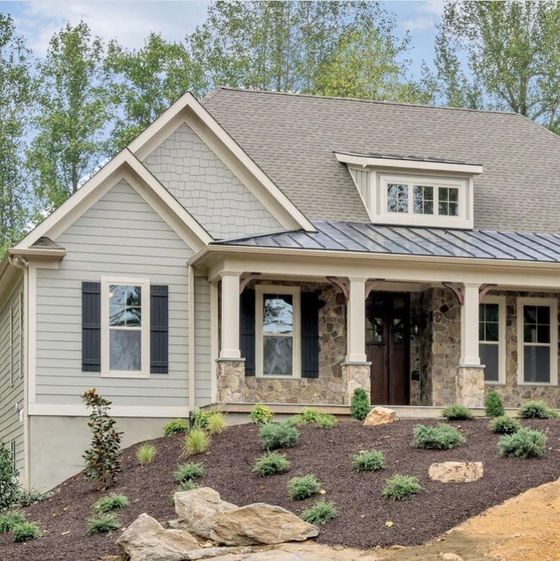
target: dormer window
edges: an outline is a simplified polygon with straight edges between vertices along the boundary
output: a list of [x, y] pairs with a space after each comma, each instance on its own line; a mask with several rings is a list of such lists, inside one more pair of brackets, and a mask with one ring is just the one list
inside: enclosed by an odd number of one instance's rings
[[469, 229], [473, 228], [473, 176], [482, 172], [482, 166], [470, 164], [429, 160], [399, 159], [384, 157], [364, 156], [336, 153], [338, 161], [346, 163], [373, 223], [379, 224], [410, 225], [434, 227], [462, 228]]

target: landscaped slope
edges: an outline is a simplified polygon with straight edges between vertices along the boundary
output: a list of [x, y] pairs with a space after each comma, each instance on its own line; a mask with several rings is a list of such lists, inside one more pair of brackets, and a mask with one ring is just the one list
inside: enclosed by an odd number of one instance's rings
[[[558, 478], [560, 471], [560, 419], [522, 421], [525, 426], [548, 431], [549, 440], [544, 458], [528, 460], [503, 459], [498, 456], [496, 446], [499, 437], [487, 429], [487, 419], [455, 423], [467, 441], [453, 451], [434, 451], [415, 449], [410, 446], [415, 421], [403, 421], [379, 427], [364, 427], [356, 422], [345, 422], [332, 429], [320, 429], [312, 425], [299, 427], [300, 443], [284, 452], [291, 463], [290, 471], [262, 479], [252, 472], [255, 459], [262, 454], [256, 425], [233, 426], [212, 439], [209, 452], [194, 459], [204, 464], [205, 473], [199, 484], [215, 488], [225, 500], [241, 505], [259, 501], [280, 505], [299, 514], [319, 497], [334, 502], [339, 516], [321, 528], [320, 542], [362, 547], [395, 544], [418, 544], [426, 541], [485, 509], [529, 488]], [[28, 516], [39, 523], [47, 535], [26, 544], [12, 544], [7, 536], [0, 536], [0, 561], [92, 561], [117, 552], [114, 542], [119, 532], [112, 535], [86, 536], [86, 523], [91, 514], [91, 506], [103, 494], [94, 491], [90, 482], [78, 475], [58, 487], [52, 498], [26, 509]], [[124, 471], [114, 492], [126, 495], [131, 504], [118, 513], [124, 527], [144, 511], [162, 521], [175, 518], [171, 496], [176, 487], [172, 476], [178, 464], [184, 462], [182, 435], [153, 441], [157, 449], [156, 459], [146, 467], [140, 467], [135, 456], [137, 446], [124, 451]], [[464, 484], [445, 484], [429, 480], [428, 469], [432, 463], [447, 460], [483, 461], [484, 477], [476, 482]], [[396, 473], [417, 476], [424, 490], [410, 500], [395, 502], [382, 498], [381, 493], [387, 479]], [[287, 495], [287, 483], [293, 476], [315, 474], [325, 493], [300, 501], [291, 501]], [[385, 457], [385, 469], [374, 472], [357, 472], [352, 470], [352, 456], [361, 450], [380, 449]]]

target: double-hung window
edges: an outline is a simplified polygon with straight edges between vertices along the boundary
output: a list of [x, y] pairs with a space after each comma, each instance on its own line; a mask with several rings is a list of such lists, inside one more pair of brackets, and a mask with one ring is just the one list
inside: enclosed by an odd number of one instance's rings
[[519, 298], [517, 310], [518, 314], [518, 382], [522, 384], [540, 385], [557, 385], [558, 312], [557, 311], [557, 299], [535, 298]]
[[150, 286], [148, 281], [135, 279], [102, 279], [101, 296], [102, 374], [107, 376], [126, 377], [148, 377], [150, 372]]
[[484, 378], [487, 383], [498, 383], [502, 384], [506, 382], [506, 357], [505, 346], [506, 312], [505, 297], [501, 296], [487, 296], [479, 306], [479, 351], [481, 362], [485, 367], [484, 372]]

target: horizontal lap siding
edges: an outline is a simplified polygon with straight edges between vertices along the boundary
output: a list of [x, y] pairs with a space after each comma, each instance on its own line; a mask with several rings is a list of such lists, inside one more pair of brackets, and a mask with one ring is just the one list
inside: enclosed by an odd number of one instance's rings
[[211, 403], [211, 339], [210, 316], [210, 284], [205, 278], [199, 277], [195, 277], [195, 346], [196, 350], [195, 355], [195, 370], [196, 406], [199, 407]]
[[[16, 443], [16, 466], [23, 476], [24, 460], [24, 440], [23, 423], [16, 408], [16, 404], [23, 405], [24, 385], [22, 368], [21, 341], [22, 332], [20, 308], [23, 283], [21, 282], [15, 288], [4, 306], [0, 311], [0, 438], [9, 448], [11, 443], [14, 439]], [[13, 356], [13, 384], [10, 383], [10, 371], [11, 367], [10, 356], [11, 352]], [[12, 343], [10, 339], [10, 317], [13, 313]]]
[[[81, 402], [79, 394], [89, 387], [96, 387], [100, 393], [119, 405], [156, 407], [186, 406], [188, 398], [188, 328], [187, 261], [193, 252], [169, 227], [161, 218], [124, 180], [103, 197], [56, 240], [68, 252], [58, 270], [39, 269], [37, 276], [37, 375], [36, 380], [37, 402], [47, 404], [77, 404]], [[169, 374], [152, 374], [149, 379], [106, 378], [97, 373], [81, 372], [81, 285], [83, 281], [100, 281], [101, 276], [147, 277], [153, 285], [167, 285], [169, 289]]]

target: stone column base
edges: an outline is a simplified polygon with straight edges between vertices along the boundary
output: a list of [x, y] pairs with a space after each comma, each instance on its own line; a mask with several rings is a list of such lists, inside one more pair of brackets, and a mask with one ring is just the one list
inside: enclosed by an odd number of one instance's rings
[[244, 382], [245, 372], [245, 359], [218, 359], [216, 372], [217, 374], [217, 399], [219, 403], [242, 402], [242, 387]]
[[485, 397], [484, 390], [484, 366], [458, 366], [456, 374], [456, 402], [467, 407], [484, 407], [484, 401]]
[[343, 363], [341, 366], [343, 387], [345, 388], [343, 404], [350, 404], [355, 389], [360, 388], [364, 389], [370, 398], [370, 363]]

